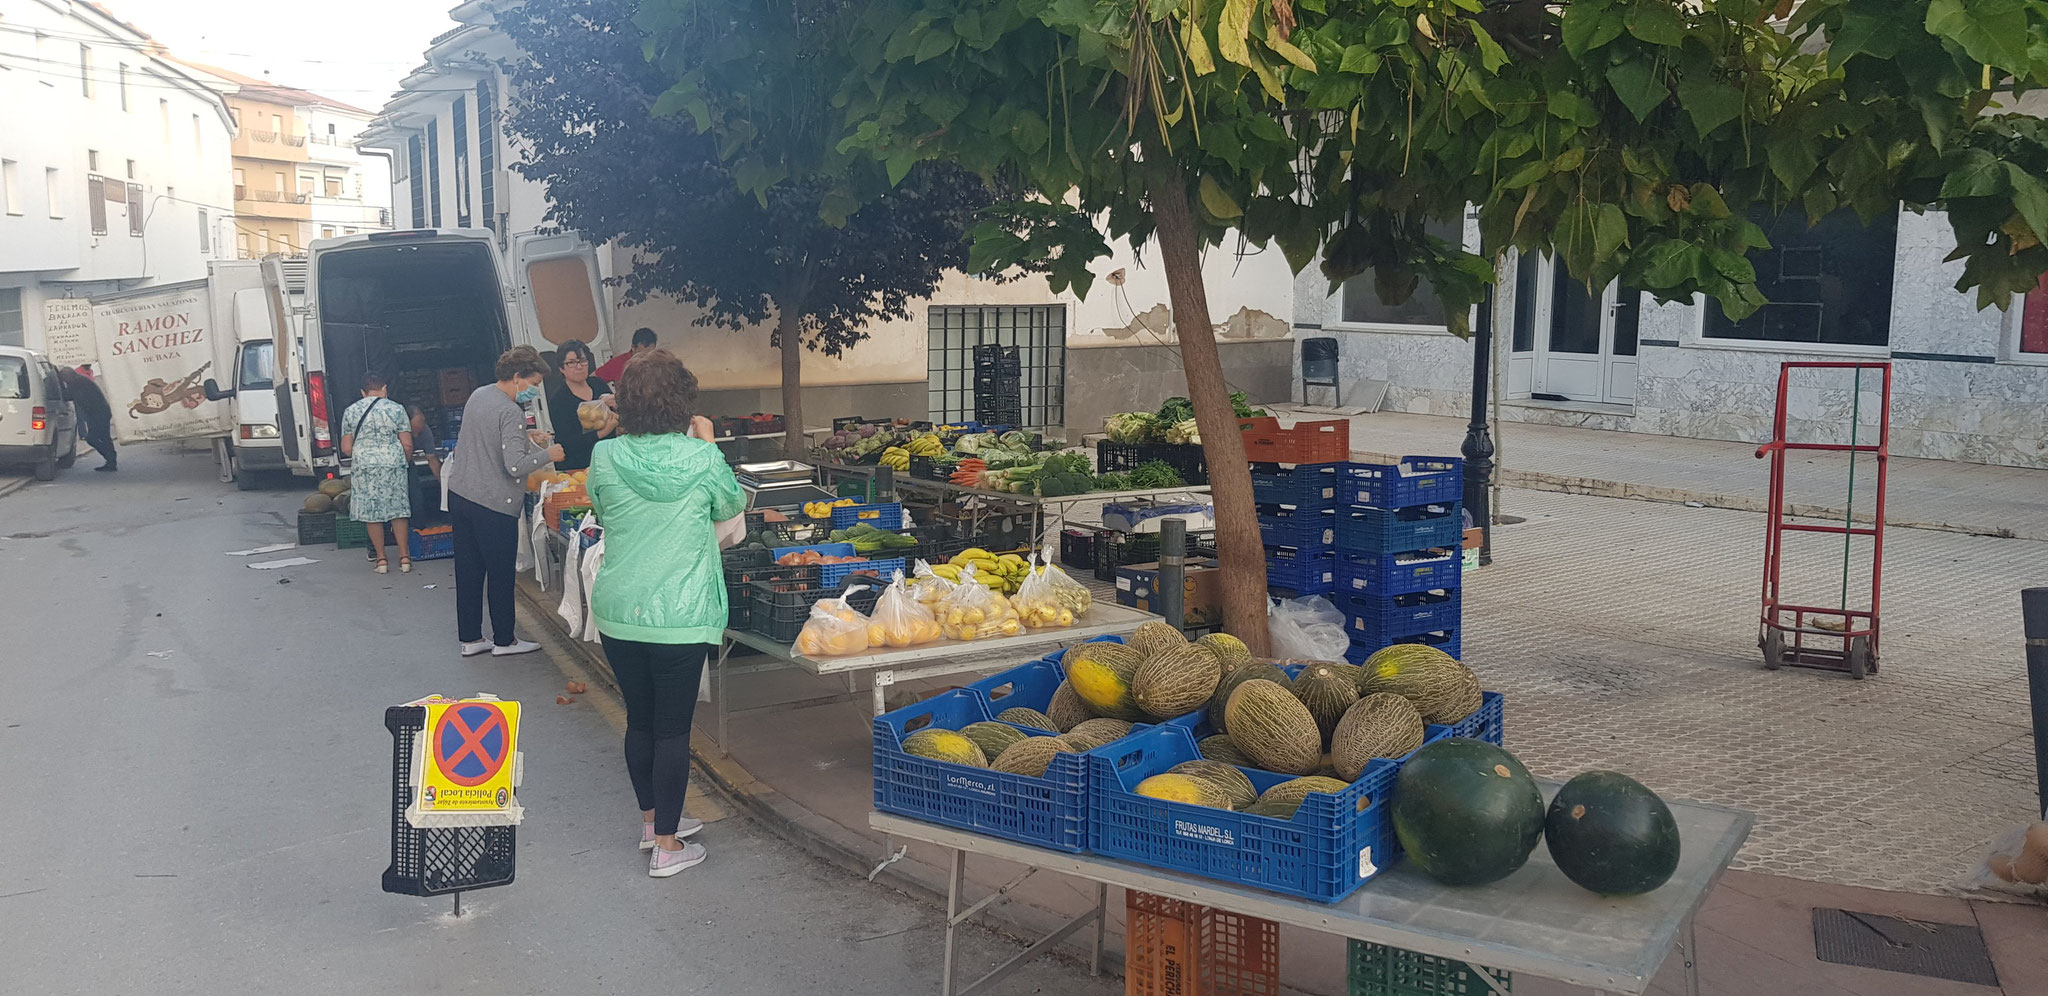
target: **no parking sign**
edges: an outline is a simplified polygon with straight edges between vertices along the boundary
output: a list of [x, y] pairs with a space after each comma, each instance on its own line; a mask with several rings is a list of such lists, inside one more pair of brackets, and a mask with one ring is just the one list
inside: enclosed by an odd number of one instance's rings
[[521, 780], [522, 757], [517, 746], [520, 703], [487, 696], [458, 700], [435, 696], [411, 704], [425, 709], [423, 726], [414, 742], [412, 795], [405, 813], [407, 821], [415, 827], [517, 825], [524, 816], [515, 794]]

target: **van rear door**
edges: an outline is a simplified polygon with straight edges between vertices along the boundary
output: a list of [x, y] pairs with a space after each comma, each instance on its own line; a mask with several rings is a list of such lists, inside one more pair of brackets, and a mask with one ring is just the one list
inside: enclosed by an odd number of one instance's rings
[[303, 338], [306, 261], [275, 254], [263, 258], [262, 267], [265, 302], [270, 310], [274, 347], [276, 415], [287, 466], [298, 476], [316, 476], [307, 395], [307, 371]]
[[558, 345], [572, 339], [584, 342], [599, 356], [610, 355], [611, 308], [595, 247], [575, 233], [549, 235], [529, 234], [514, 236], [512, 248], [513, 280], [525, 338], [521, 341], [545, 353]]

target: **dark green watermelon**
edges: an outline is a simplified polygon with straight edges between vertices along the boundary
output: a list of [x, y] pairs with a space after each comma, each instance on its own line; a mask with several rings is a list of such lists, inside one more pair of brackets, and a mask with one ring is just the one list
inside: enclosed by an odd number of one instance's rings
[[1501, 879], [1523, 866], [1542, 832], [1544, 811], [1541, 793], [1523, 764], [1501, 748], [1475, 739], [1451, 738], [1424, 745], [1405, 763], [1398, 778], [1390, 810], [1393, 826], [1406, 855], [1434, 879], [1452, 885], [1478, 885]]
[[1605, 771], [1590, 771], [1573, 778], [1562, 787], [1552, 801], [1544, 821], [1546, 844], [1559, 869], [1576, 884], [1601, 895], [1633, 895], [1652, 891], [1666, 882], [1676, 868], [1680, 853], [1680, 839], [1675, 820], [1666, 804], [1652, 791], [1626, 775]]

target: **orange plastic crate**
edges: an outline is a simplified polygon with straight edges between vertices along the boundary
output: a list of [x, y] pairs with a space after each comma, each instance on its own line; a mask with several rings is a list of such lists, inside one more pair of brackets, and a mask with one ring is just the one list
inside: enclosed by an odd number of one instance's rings
[[1349, 433], [1350, 422], [1343, 419], [1301, 423], [1283, 429], [1275, 417], [1258, 417], [1239, 420], [1248, 460], [1253, 463], [1312, 464], [1349, 461], [1350, 457]]
[[1126, 996], [1278, 996], [1280, 991], [1277, 923], [1149, 894], [1126, 891]]
[[544, 521], [550, 523], [558, 522], [562, 512], [569, 508], [590, 505], [590, 500], [584, 487], [569, 487], [554, 493], [545, 502], [543, 511]]

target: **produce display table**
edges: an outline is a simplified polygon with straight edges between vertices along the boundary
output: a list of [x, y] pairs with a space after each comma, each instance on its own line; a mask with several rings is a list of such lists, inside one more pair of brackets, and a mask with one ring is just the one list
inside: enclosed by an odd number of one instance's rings
[[[1548, 978], [1609, 993], [1644, 993], [1674, 944], [1681, 953], [1687, 996], [1699, 994], [1693, 920], [1701, 904], [1746, 839], [1754, 820], [1750, 813], [1697, 804], [1670, 802], [1682, 841], [1679, 865], [1667, 884], [1641, 897], [1602, 898], [1566, 880], [1540, 842], [1524, 867], [1501, 881], [1479, 887], [1451, 887], [1434, 882], [1410, 861], [1399, 861], [1339, 903], [1323, 904], [1220, 881], [1084, 854], [1067, 854], [878, 812], [870, 813], [869, 826], [890, 836], [936, 845], [951, 850], [942, 996], [972, 992], [1009, 974], [1015, 967], [1092, 922], [1096, 927], [1094, 946], [1098, 965], [1108, 885], [1467, 963], [1494, 992], [1506, 995], [1507, 989], [1481, 968]], [[961, 923], [1013, 890], [1023, 879], [962, 910], [964, 869], [968, 853], [1028, 866], [1027, 876], [1043, 869], [1097, 883], [1096, 906], [967, 987], [956, 990], [953, 975], [955, 932]], [[1559, 786], [1543, 783], [1546, 801]]]
[[[1056, 523], [1064, 525], [1066, 508], [1079, 504], [1177, 496], [1197, 496], [1210, 494], [1208, 485], [1182, 485], [1160, 488], [1097, 492], [1045, 497], [957, 485], [950, 482], [929, 480], [898, 473], [894, 477], [894, 485], [899, 490], [957, 498], [974, 497], [1010, 503], [1029, 510], [1033, 518], [1033, 533], [1042, 543], [1046, 533], [1047, 509], [1053, 509]], [[812, 464], [828, 478], [854, 477], [871, 478], [876, 467], [868, 465], [850, 465], [820, 462]]]
[[748, 647], [816, 675], [847, 674], [850, 688], [854, 672], [872, 671], [872, 713], [878, 716], [887, 711], [884, 704], [887, 687], [902, 681], [985, 670], [1003, 663], [1016, 664], [1066, 644], [1083, 642], [1094, 637], [1129, 634], [1144, 622], [1160, 619], [1157, 615], [1098, 599], [1080, 623], [1064, 628], [1029, 630], [1014, 636], [964, 642], [948, 640], [911, 647], [874, 650], [856, 655], [810, 657], [795, 652], [793, 647], [750, 630], [726, 629], [713, 673], [718, 724], [718, 740], [723, 752], [727, 744], [728, 696], [726, 686], [729, 653], [736, 644]]

